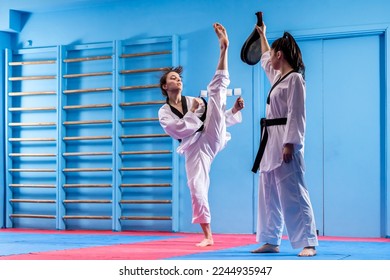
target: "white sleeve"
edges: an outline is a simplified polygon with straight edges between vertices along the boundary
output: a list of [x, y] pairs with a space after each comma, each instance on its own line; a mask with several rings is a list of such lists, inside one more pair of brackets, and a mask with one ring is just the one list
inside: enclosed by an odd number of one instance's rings
[[275, 78], [279, 72], [280, 71], [275, 70], [272, 66], [270, 58], [270, 51], [266, 51], [266, 52], [262, 54], [261, 59], [261, 65], [265, 72], [268, 79], [269, 79], [270, 83], [274, 83], [275, 79]]
[[232, 113], [232, 108], [226, 111], [225, 112], [225, 118], [226, 126], [228, 127], [242, 122], [242, 116], [241, 111], [239, 111], [235, 114]]
[[166, 133], [175, 139], [183, 139], [192, 135], [202, 126], [203, 122], [198, 118], [196, 114], [190, 111], [187, 112], [182, 119], [175, 117], [168, 106], [164, 104], [160, 109], [158, 113], [159, 119], [160, 124]]
[[287, 101], [288, 112], [287, 115], [287, 122], [284, 136], [283, 140], [283, 144], [290, 143], [296, 145], [298, 150], [304, 146], [305, 128], [306, 123], [305, 118], [305, 83], [301, 75], [293, 75], [292, 79], [290, 79], [288, 88]]

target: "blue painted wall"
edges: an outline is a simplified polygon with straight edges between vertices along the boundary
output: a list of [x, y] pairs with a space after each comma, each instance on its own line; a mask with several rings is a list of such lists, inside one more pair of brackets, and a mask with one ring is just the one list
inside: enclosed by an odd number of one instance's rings
[[[358, 27], [367, 27], [390, 24], [390, 3], [385, 0], [362, 1], [345, 1], [327, 0], [319, 2], [306, 0], [298, 1], [219, 0], [215, 1], [199, 0], [195, 1], [187, 0], [154, 1], [150, 0], [134, 0], [130, 1], [113, 2], [110, 6], [94, 6], [88, 9], [28, 14], [23, 15], [24, 25], [20, 33], [10, 34], [15, 40], [14, 47], [21, 48], [30, 40], [33, 47], [89, 43], [115, 40], [143, 38], [176, 34], [180, 37], [180, 54], [179, 61], [184, 67], [185, 95], [198, 95], [201, 89], [205, 89], [214, 72], [218, 56], [218, 44], [212, 29], [212, 24], [218, 21], [226, 26], [231, 43], [229, 61], [231, 80], [230, 88], [241, 88], [246, 104], [243, 123], [230, 129], [233, 137], [227, 148], [219, 155], [214, 163], [211, 174], [210, 200], [213, 217], [212, 226], [215, 232], [254, 232], [257, 179], [250, 171], [258, 139], [257, 121], [264, 112], [264, 89], [268, 85], [259, 85], [258, 79], [263, 79], [260, 69], [243, 64], [239, 55], [242, 44], [252, 30], [255, 23], [255, 12], [262, 10], [269, 35], [273, 37], [280, 36], [284, 30], [299, 34], [331, 33], [339, 29], [354, 30]], [[198, 226], [191, 225], [190, 200], [184, 176], [180, 177], [180, 212], [179, 231], [199, 231]], [[310, 168], [310, 182], [321, 184], [320, 174], [322, 166], [317, 165]], [[321, 215], [322, 192], [315, 189], [313, 200], [316, 214]], [[382, 199], [386, 205], [390, 195], [384, 190]], [[4, 37], [0, 42], [0, 46], [5, 47], [10, 40]], [[390, 235], [389, 225], [386, 223], [385, 235]], [[386, 150], [384, 164], [388, 163], [388, 151]], [[235, 97], [229, 97], [228, 102], [230, 106], [233, 102]], [[307, 69], [313, 76], [317, 69]], [[387, 186], [386, 171], [382, 178]], [[310, 164], [316, 164], [316, 159], [309, 159]], [[322, 188], [317, 186], [309, 186], [309, 190], [316, 188]], [[389, 218], [389, 211], [387, 207], [384, 211]], [[184, 167], [179, 172], [184, 175]], [[382, 128], [388, 132], [388, 126]], [[311, 122], [322, 122], [318, 119]], [[384, 89], [387, 96], [388, 89]], [[388, 66], [387, 60], [383, 63]], [[313, 145], [319, 144], [313, 141]]]

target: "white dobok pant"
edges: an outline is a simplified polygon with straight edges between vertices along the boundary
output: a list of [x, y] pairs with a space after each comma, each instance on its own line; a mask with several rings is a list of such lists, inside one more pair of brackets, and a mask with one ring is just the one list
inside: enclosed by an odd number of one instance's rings
[[257, 241], [280, 246], [284, 226], [285, 224], [291, 245], [295, 249], [310, 246], [318, 246], [318, 240], [316, 234], [316, 229], [312, 207], [304, 180], [304, 173], [301, 168], [301, 164], [303, 159], [300, 153], [294, 155], [293, 160], [289, 163], [282, 163], [282, 165], [272, 171], [260, 173], [259, 184], [259, 205], [257, 229]]
[[210, 223], [211, 219], [209, 204], [208, 199], [208, 194], [210, 182], [209, 174], [211, 165], [217, 153], [223, 149], [226, 143], [226, 125], [225, 118], [226, 96], [226, 88], [222, 87], [218, 90], [209, 92], [209, 98], [207, 106], [207, 110], [206, 119], [204, 125], [204, 129], [199, 138], [185, 153], [185, 165], [187, 177], [187, 183], [190, 190], [192, 203], [192, 223]]

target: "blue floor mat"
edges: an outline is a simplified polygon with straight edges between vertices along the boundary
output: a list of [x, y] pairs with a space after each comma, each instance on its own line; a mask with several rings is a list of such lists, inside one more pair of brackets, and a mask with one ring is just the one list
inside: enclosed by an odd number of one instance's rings
[[390, 242], [367, 242], [333, 241], [320, 241], [320, 246], [317, 247], [317, 254], [315, 257], [305, 258], [297, 257], [297, 256], [301, 249], [292, 249], [288, 240], [283, 240], [280, 249], [280, 253], [254, 254], [249, 252], [259, 247], [259, 245], [257, 244], [232, 248], [189, 255], [171, 258], [169, 259], [186, 260], [390, 260]]

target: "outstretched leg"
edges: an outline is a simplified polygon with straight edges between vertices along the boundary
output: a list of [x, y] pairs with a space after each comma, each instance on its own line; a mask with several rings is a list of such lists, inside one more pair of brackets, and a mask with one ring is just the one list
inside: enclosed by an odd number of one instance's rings
[[218, 38], [220, 46], [220, 58], [218, 63], [217, 70], [227, 70], [228, 68], [228, 55], [227, 51], [229, 44], [228, 36], [226, 31], [224, 27], [220, 24], [216, 22], [213, 26], [216, 34]]
[[220, 55], [216, 72], [212, 80], [208, 86], [209, 99], [206, 119], [205, 124], [205, 132], [203, 137], [207, 137], [210, 147], [210, 151], [214, 157], [225, 145], [226, 127], [225, 115], [226, 101], [226, 96], [227, 88], [230, 82], [228, 71], [228, 53], [227, 53], [229, 42], [226, 30], [221, 24], [215, 23], [213, 26], [219, 41], [220, 51]]

